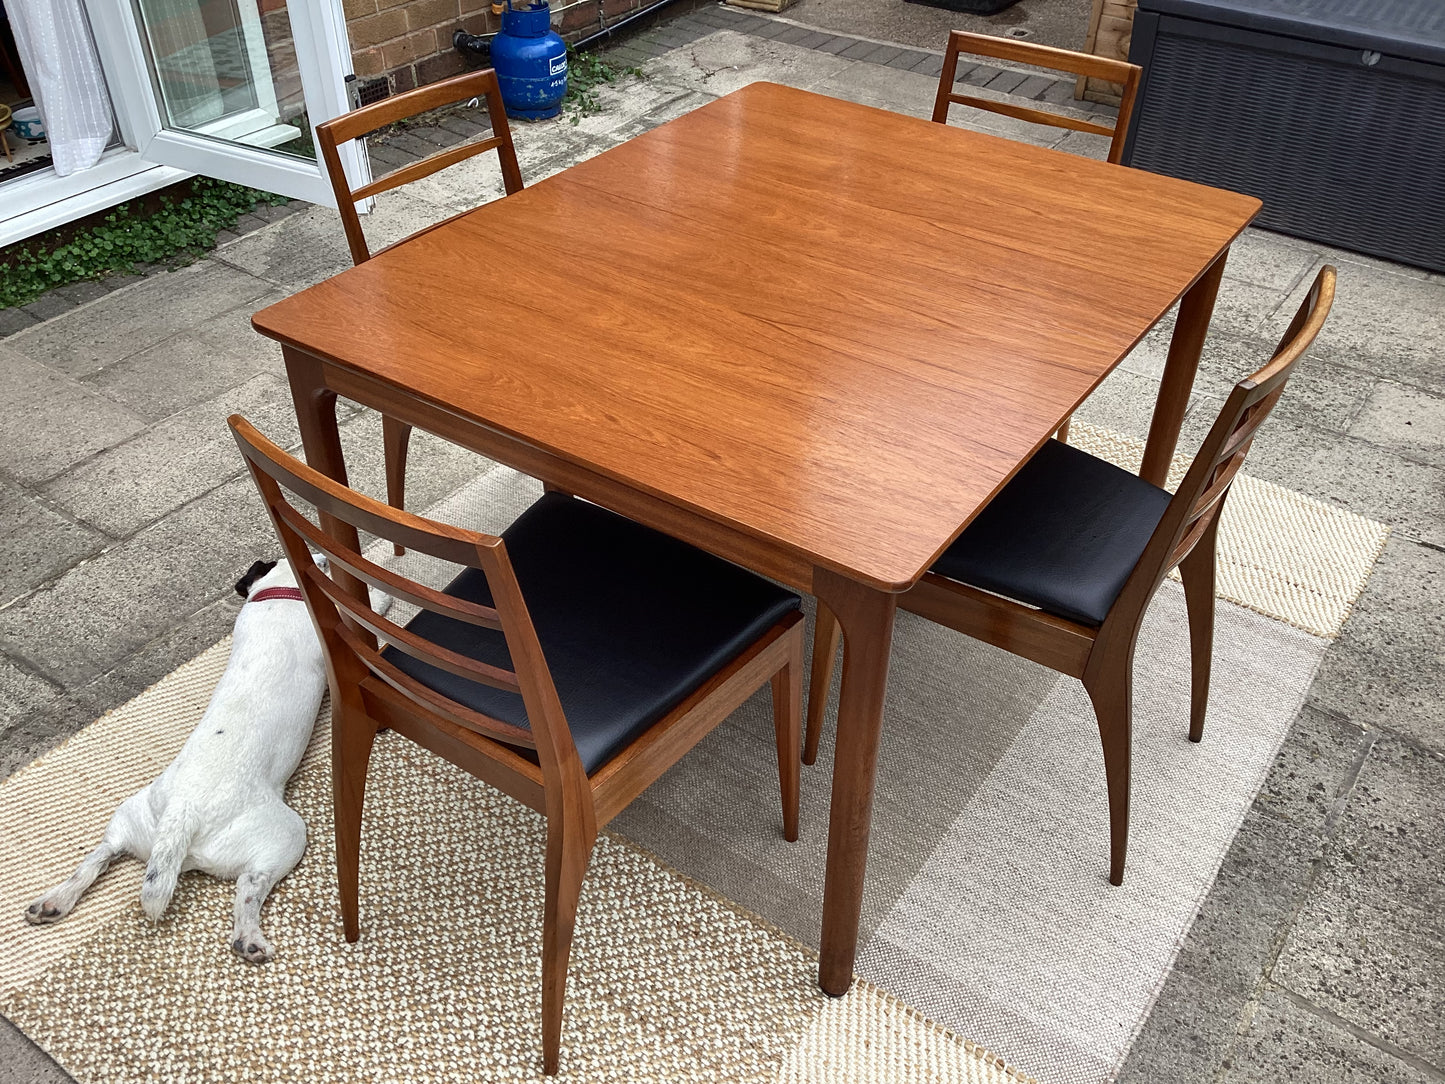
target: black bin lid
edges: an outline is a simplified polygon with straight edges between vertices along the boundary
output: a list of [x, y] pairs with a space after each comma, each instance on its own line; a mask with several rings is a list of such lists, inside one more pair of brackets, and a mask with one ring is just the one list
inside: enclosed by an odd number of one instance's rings
[[1369, 50], [1428, 63], [1445, 64], [1445, 0], [1138, 0], [1139, 10], [1194, 19], [1207, 22], [1363, 50]]

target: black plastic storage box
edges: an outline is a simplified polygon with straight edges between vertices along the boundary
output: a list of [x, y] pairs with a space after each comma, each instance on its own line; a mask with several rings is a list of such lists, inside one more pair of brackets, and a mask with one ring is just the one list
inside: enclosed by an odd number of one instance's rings
[[1145, 69], [1123, 160], [1128, 165], [1255, 195], [1265, 202], [1256, 224], [1288, 234], [1439, 271], [1445, 271], [1445, 0], [1139, 0], [1129, 59]]

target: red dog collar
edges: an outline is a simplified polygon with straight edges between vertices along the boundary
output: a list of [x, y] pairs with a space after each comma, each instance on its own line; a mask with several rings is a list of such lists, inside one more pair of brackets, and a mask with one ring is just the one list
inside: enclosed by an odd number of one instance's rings
[[303, 593], [296, 587], [270, 587], [257, 592], [248, 597], [247, 602], [252, 603], [278, 599], [297, 601], [303, 601]]

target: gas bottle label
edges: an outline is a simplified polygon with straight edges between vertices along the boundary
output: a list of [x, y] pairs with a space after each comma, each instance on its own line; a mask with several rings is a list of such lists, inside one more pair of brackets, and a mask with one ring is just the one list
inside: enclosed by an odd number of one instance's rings
[[567, 56], [564, 54], [559, 57], [550, 59], [550, 66], [549, 75], [554, 76], [567, 73]]

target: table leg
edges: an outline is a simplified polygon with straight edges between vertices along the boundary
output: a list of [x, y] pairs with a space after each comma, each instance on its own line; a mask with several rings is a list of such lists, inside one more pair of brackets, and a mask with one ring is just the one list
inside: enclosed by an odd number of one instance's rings
[[[349, 484], [336, 419], [336, 393], [327, 387], [324, 381], [322, 364], [317, 358], [283, 345], [282, 350], [306, 460], [311, 467], [344, 485]], [[320, 513], [319, 520], [322, 530], [349, 548], [360, 552], [359, 534], [354, 526], [330, 514]], [[332, 568], [331, 574], [338, 584], [358, 599], [368, 600], [367, 585], [340, 568]]]
[[1214, 307], [1228, 252], [1227, 248], [1183, 296], [1173, 332], [1139, 475], [1156, 486], [1164, 486], [1176, 447]]
[[819, 983], [825, 994], [843, 996], [851, 986], [862, 902], [877, 760], [897, 596], [867, 587], [823, 569], [814, 569], [813, 589], [822, 604], [828, 607], [841, 624], [845, 646], [838, 717], [823, 908]]

